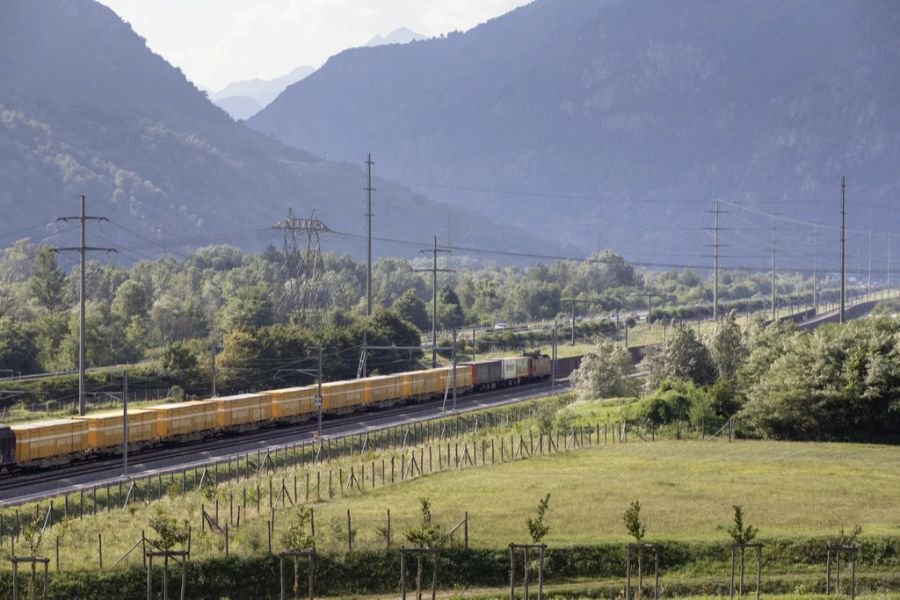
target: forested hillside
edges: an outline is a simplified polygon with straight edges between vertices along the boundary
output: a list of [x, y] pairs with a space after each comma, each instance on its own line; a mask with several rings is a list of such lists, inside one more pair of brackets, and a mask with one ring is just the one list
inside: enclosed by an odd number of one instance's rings
[[[349, 234], [364, 231], [365, 194], [362, 164], [371, 148], [360, 147], [348, 164], [325, 161], [233, 122], [222, 110], [216, 107], [177, 70], [147, 48], [143, 40], [112, 11], [90, 0], [7, 1], [0, 4], [0, 183], [3, 243], [11, 243], [17, 233], [38, 238], [55, 234], [56, 227], [43, 227], [60, 216], [76, 214], [79, 194], [87, 194], [89, 214], [107, 216], [115, 225], [93, 233], [92, 246], [118, 245], [127, 261], [158, 252], [163, 246], [183, 249], [226, 240], [260, 248], [277, 237], [269, 228], [293, 206], [298, 216], [307, 216], [314, 209], [332, 229]], [[449, 216], [476, 239], [491, 233], [493, 239], [521, 250], [534, 247], [514, 230], [473, 217], [471, 213], [438, 205], [402, 187], [377, 180], [377, 233], [385, 237], [428, 241]], [[325, 247], [362, 254], [365, 246], [359, 239], [331, 237]], [[390, 247], [392, 253], [416, 253], [415, 246]]]
[[[900, 4], [888, 2], [746, 0], [724, 3], [711, 0], [686, 4], [645, 0], [539, 0], [466, 32], [400, 46], [352, 49], [333, 57], [313, 75], [289, 89], [250, 121], [250, 125], [286, 142], [335, 159], [351, 159], [360, 145], [379, 148], [382, 173], [415, 183], [438, 198], [530, 226], [535, 234], [575, 241], [587, 250], [608, 247], [634, 257], [708, 254], [700, 236], [685, 236], [681, 227], [711, 226], [712, 218], [704, 212], [717, 197], [762, 211], [729, 216], [729, 226], [748, 227], [739, 217], [766, 224], [775, 205], [783, 216], [837, 224], [840, 176], [847, 176], [851, 228], [881, 230], [882, 214], [897, 219], [900, 157], [900, 69]], [[782, 241], [785, 250], [811, 253], [813, 228], [799, 228]]]

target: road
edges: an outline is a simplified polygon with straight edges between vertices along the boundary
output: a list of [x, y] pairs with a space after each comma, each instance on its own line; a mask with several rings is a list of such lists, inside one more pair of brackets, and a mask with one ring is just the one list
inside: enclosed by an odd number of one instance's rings
[[[317, 428], [315, 420], [243, 434], [239, 434], [129, 454], [129, 476], [140, 477], [206, 465], [251, 453], [312, 441]], [[123, 480], [121, 456], [87, 461], [68, 466], [17, 475], [0, 480], [0, 507], [20, 504], [108, 483], [117, 483]], [[424, 403], [395, 406], [373, 411], [336, 416], [326, 416], [323, 420], [323, 438], [334, 439], [446, 416], [442, 411], [442, 399]], [[508, 404], [549, 395], [552, 389], [547, 381], [510, 388], [457, 397], [457, 412], [460, 413]], [[568, 380], [559, 380], [555, 391], [568, 389]], [[447, 399], [448, 407], [453, 400]]]

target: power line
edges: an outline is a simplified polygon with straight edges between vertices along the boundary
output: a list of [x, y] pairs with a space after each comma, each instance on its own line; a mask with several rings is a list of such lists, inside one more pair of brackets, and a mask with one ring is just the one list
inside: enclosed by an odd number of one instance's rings
[[845, 179], [842, 175], [841, 182], [841, 225], [840, 248], [841, 252], [840, 263], [840, 304], [839, 321], [842, 325], [845, 321], [845, 303], [846, 281], [846, 214]]
[[566, 200], [612, 202], [620, 204], [630, 200], [639, 204], [697, 204], [703, 202], [694, 200], [677, 200], [651, 199], [647, 198], [638, 200], [623, 197], [582, 195], [566, 193], [559, 193], [532, 191], [519, 191], [446, 184], [409, 180], [394, 180], [398, 183], [455, 190], [498, 195], [544, 198], [554, 200]]

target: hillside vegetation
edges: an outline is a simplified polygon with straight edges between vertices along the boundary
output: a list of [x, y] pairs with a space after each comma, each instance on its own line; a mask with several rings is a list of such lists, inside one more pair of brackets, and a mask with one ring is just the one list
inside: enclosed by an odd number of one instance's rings
[[[117, 246], [123, 259], [134, 261], [167, 249], [184, 249], [226, 241], [257, 248], [282, 240], [270, 227], [292, 207], [298, 216], [308, 217], [313, 209], [332, 230], [353, 234], [364, 231], [365, 179], [361, 168], [368, 152], [377, 152], [377, 146], [360, 147], [348, 164], [325, 161], [232, 121], [179, 71], [149, 49], [132, 28], [109, 9], [92, 0], [8, 1], [0, 9], [0, 209], [4, 213], [3, 238], [24, 229], [40, 237], [56, 234], [55, 218], [77, 214], [80, 194], [88, 196], [88, 214], [109, 217], [112, 226], [90, 228], [91, 246]], [[441, 206], [400, 186], [377, 179], [378, 233], [387, 238], [427, 240], [448, 215], [479, 237], [490, 234], [512, 248], [527, 249], [510, 229], [474, 216], [469, 211]], [[326, 247], [362, 254], [365, 245], [353, 238], [332, 236], [323, 242]], [[53, 242], [65, 247], [72, 234], [53, 237]], [[402, 246], [390, 248], [394, 253], [416, 253], [416, 249]]]
[[[850, 196], [863, 208], [853, 217], [859, 228], [881, 230], [880, 209], [894, 210], [900, 155], [900, 114], [895, 110], [900, 74], [895, 68], [900, 6], [890, 2], [848, 3], [837, 0], [747, 0], [725, 3], [708, 0], [687, 5], [649, 0], [538, 0], [470, 30], [401, 46], [351, 49], [334, 56], [318, 71], [290, 89], [249, 121], [251, 126], [288, 143], [336, 159], [354, 159], [360, 147], [377, 144], [383, 157], [381, 171], [455, 205], [476, 206], [486, 215], [508, 217], [546, 237], [572, 241], [593, 250], [598, 243], [655, 262], [674, 253], [700, 254], [700, 242], [686, 239], [683, 227], [711, 226], [711, 217], [702, 213], [716, 198], [749, 205], [768, 214], [776, 202], [782, 215], [809, 220], [818, 210], [829, 210], [836, 220], [840, 176], [847, 175]], [[811, 250], [812, 228], [783, 241], [783, 251]]]

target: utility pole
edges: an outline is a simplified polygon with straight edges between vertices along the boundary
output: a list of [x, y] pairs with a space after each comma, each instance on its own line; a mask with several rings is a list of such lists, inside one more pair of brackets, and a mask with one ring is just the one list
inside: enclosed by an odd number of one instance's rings
[[322, 384], [322, 374], [323, 366], [322, 345], [316, 347], [318, 354], [317, 392], [315, 400], [318, 416], [317, 415], [318, 425], [318, 434], [319, 444], [322, 445], [322, 421], [323, 407]]
[[367, 211], [365, 216], [367, 217], [367, 267], [366, 290], [366, 314], [370, 317], [372, 310], [372, 217], [374, 216], [372, 212], [372, 193], [374, 189], [372, 186], [372, 167], [374, 163], [371, 158], [371, 154], [369, 154], [366, 162], [367, 166], [367, 185], [365, 189], [367, 193]]
[[713, 247], [714, 279], [713, 318], [716, 323], [718, 320], [718, 310], [719, 304], [718, 300], [719, 294], [719, 248], [723, 246], [719, 241], [719, 233], [720, 229], [719, 222], [719, 215], [727, 211], [720, 210], [720, 200], [716, 198], [714, 211], [703, 211], [714, 214], [714, 226], [712, 229], [714, 233], [714, 243], [705, 245]]
[[818, 224], [814, 228], [814, 249], [813, 272], [813, 283], [814, 287], [813, 292], [813, 314], [817, 316], [818, 312], [819, 301], [818, 288], [817, 261], [818, 249]]
[[214, 342], [210, 345], [211, 361], [211, 397], [213, 398], [217, 397], [217, 353], [221, 348]]
[[557, 341], [558, 325], [556, 321], [554, 321], [552, 332], [552, 349], [551, 356], [552, 360], [551, 369], [551, 388], [555, 390], [556, 386], [557, 362]]
[[433, 266], [429, 269], [414, 269], [414, 271], [425, 272], [432, 272], [433, 295], [432, 304], [432, 330], [431, 334], [432, 352], [432, 368], [436, 368], [437, 364], [436, 357], [436, 323], [437, 301], [437, 272], [452, 272], [454, 269], [439, 269], [437, 265], [437, 258], [439, 253], [450, 253], [450, 251], [445, 249], [439, 249], [437, 243], [437, 236], [433, 237], [433, 246], [431, 250], [419, 250], [423, 253], [432, 253], [433, 257]]
[[842, 325], [845, 321], [846, 276], [846, 213], [845, 190], [845, 177], [842, 176], [841, 181], [841, 233], [840, 244], [841, 248], [840, 265], [840, 275], [841, 279], [840, 286], [840, 298], [839, 321]]
[[61, 222], [80, 221], [80, 245], [76, 247], [67, 247], [54, 249], [55, 252], [71, 251], [80, 253], [79, 319], [79, 415], [83, 417], [86, 413], [85, 394], [85, 311], [86, 296], [85, 292], [86, 282], [85, 268], [86, 264], [86, 253], [90, 251], [117, 252], [112, 248], [90, 247], [86, 245], [86, 221], [108, 221], [106, 217], [90, 216], [86, 215], [86, 197], [82, 194], [80, 198], [80, 216], [58, 218], [57, 221]]
[[[367, 218], [367, 265], [366, 288], [366, 316], [370, 318], [372, 311], [372, 219], [373, 215], [372, 210], [372, 193], [374, 189], [372, 186], [372, 167], [374, 163], [371, 158], [371, 154], [369, 154], [366, 161], [367, 169], [367, 185], [365, 189], [367, 193], [367, 210], [365, 215]], [[367, 326], [363, 333], [363, 344], [361, 362], [361, 377], [367, 377]]]
[[646, 297], [648, 304], [648, 311], [646, 320], [649, 328], [651, 326], [652, 320], [652, 299], [655, 297], [661, 297], [660, 295], [655, 293], [656, 292], [648, 291], [647, 292], [643, 292], [632, 294], [633, 296], [642, 297], [640, 298]]
[[457, 407], [457, 330], [453, 329], [453, 341], [451, 362], [452, 366], [452, 385], [453, 389], [452, 398], [452, 410], [455, 415]]
[[887, 280], [888, 296], [892, 295], [892, 239], [892, 235], [888, 233], [888, 243], [887, 274]]
[[868, 261], [867, 290], [867, 294], [872, 295], [872, 232], [873, 231], [869, 230], [868, 235]]
[[771, 281], [771, 306], [772, 318], [773, 324], [777, 319], [776, 291], [776, 211], [773, 211], [772, 216], [772, 258]]
[[128, 373], [126, 369], [123, 373], [123, 476], [127, 477], [128, 473], [128, 412], [127, 408], [128, 404]]
[[592, 304], [600, 302], [600, 300], [590, 299], [577, 299], [573, 297], [571, 298], [561, 298], [561, 302], [570, 302], [571, 304], [571, 345], [575, 346], [576, 328], [576, 304], [580, 303], [583, 304]]

